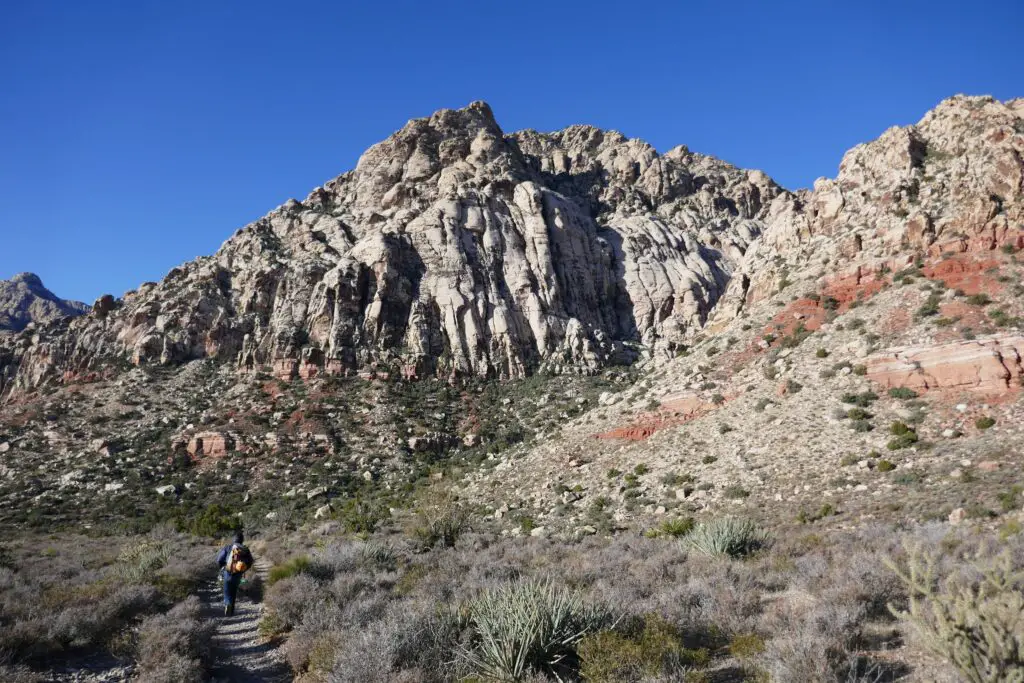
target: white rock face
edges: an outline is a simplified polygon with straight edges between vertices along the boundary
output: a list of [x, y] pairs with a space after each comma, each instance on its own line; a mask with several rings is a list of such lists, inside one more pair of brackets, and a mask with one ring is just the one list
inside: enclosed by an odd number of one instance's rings
[[370, 372], [517, 377], [541, 368], [557, 372], [595, 370], [603, 364], [669, 350], [687, 331], [701, 326], [730, 282], [730, 275], [761, 232], [772, 201], [784, 192], [761, 172], [748, 172], [679, 147], [663, 155], [641, 141], [582, 125], [549, 134], [525, 131], [505, 136], [484, 102], [413, 121], [363, 154], [356, 168], [316, 189], [302, 202], [292, 200], [232, 236], [216, 254], [173, 269], [161, 283], [147, 283], [117, 301], [110, 297], [97, 302], [92, 316], [75, 321], [67, 332], [35, 340], [20, 337], [0, 360], [0, 387], [32, 387], [53, 377], [96, 371], [119, 356], [137, 364], [174, 364], [205, 356], [236, 363], [242, 371], [270, 366], [281, 376]]

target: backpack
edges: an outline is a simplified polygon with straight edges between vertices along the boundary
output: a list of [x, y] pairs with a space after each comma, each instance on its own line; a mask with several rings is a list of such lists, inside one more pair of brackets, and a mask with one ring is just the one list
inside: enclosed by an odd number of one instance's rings
[[228, 561], [226, 567], [227, 571], [232, 574], [241, 574], [249, 569], [252, 560], [251, 555], [246, 547], [241, 545], [233, 544], [230, 550]]

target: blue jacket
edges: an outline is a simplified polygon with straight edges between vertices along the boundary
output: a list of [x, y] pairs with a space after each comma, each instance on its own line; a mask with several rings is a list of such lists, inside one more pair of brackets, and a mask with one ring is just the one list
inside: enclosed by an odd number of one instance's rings
[[[234, 544], [229, 544], [221, 549], [217, 556], [216, 562], [218, 566], [226, 571], [226, 566], [231, 555], [231, 551]], [[240, 545], [239, 547], [241, 551], [243, 560], [251, 567], [253, 563], [253, 558], [250, 552], [246, 546]]]

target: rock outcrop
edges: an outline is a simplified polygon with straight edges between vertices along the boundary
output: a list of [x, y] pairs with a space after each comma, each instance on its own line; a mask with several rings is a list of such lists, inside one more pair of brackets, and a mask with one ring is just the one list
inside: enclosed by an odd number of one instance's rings
[[503, 133], [485, 103], [412, 121], [388, 139], [366, 151], [355, 169], [314, 190], [303, 202], [292, 200], [232, 236], [216, 254], [173, 269], [160, 283], [147, 283], [116, 301], [107, 300], [64, 331], [38, 339], [19, 338], [7, 352], [7, 387], [31, 388], [68, 374], [77, 376], [124, 358], [137, 365], [172, 365], [203, 357], [234, 363], [243, 371], [269, 369], [282, 378], [376, 371], [411, 376], [467, 374], [516, 378], [535, 370], [583, 372], [667, 350], [688, 331], [701, 326], [728, 285], [732, 271], [761, 232], [769, 204], [784, 192], [762, 173], [744, 171], [681, 147], [662, 155], [644, 142], [583, 125], [552, 133]]
[[954, 253], [1024, 247], [1024, 105], [981, 97], [958, 96], [945, 101], [915, 125], [894, 129], [846, 153], [835, 180], [819, 179], [811, 191], [785, 192], [760, 171], [745, 171], [680, 146], [662, 155], [644, 142], [583, 125], [552, 133], [503, 133], [484, 102], [411, 121], [397, 133], [366, 151], [354, 169], [317, 188], [304, 201], [291, 200], [232, 236], [216, 254], [174, 268], [161, 282], [97, 302], [92, 313], [39, 335], [22, 334], [0, 342], [0, 392], [96, 376], [123, 363], [173, 365], [204, 357], [286, 379], [355, 374], [398, 377], [454, 376], [519, 377], [537, 370], [590, 373], [607, 364], [671, 356], [712, 321], [717, 329], [791, 281], [811, 281], [845, 308], [884, 272]]
[[9, 280], [0, 282], [0, 331], [21, 331], [31, 323], [44, 325], [59, 319], [81, 315], [88, 310], [86, 306], [79, 302], [60, 299], [46, 288], [39, 277], [32, 273], [20, 273]]
[[920, 391], [936, 389], [948, 391], [968, 391], [997, 396], [1019, 388], [1024, 372], [1022, 357], [1024, 350], [1024, 337], [1016, 335], [1001, 335], [989, 339], [967, 340], [935, 345], [897, 348], [869, 357], [866, 361], [868, 377], [884, 387], [905, 387]]
[[990, 97], [955, 96], [944, 101], [913, 126], [891, 128], [874, 141], [854, 147], [844, 155], [836, 179], [819, 179], [812, 190], [779, 194], [767, 210], [765, 233], [748, 252], [714, 315], [716, 323], [735, 318], [747, 303], [765, 298], [786, 281], [826, 277], [833, 273], [911, 263], [916, 258], [936, 258], [944, 254], [1024, 246], [1024, 100], [998, 101]]

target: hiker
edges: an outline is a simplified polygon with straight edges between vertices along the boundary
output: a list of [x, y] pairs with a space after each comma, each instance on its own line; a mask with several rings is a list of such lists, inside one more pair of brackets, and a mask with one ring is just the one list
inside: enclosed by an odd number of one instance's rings
[[253, 565], [253, 557], [249, 550], [244, 544], [244, 537], [242, 531], [237, 531], [234, 536], [232, 544], [228, 545], [221, 549], [217, 557], [217, 563], [222, 571], [224, 596], [224, 616], [233, 616], [237, 593], [244, 573]]

